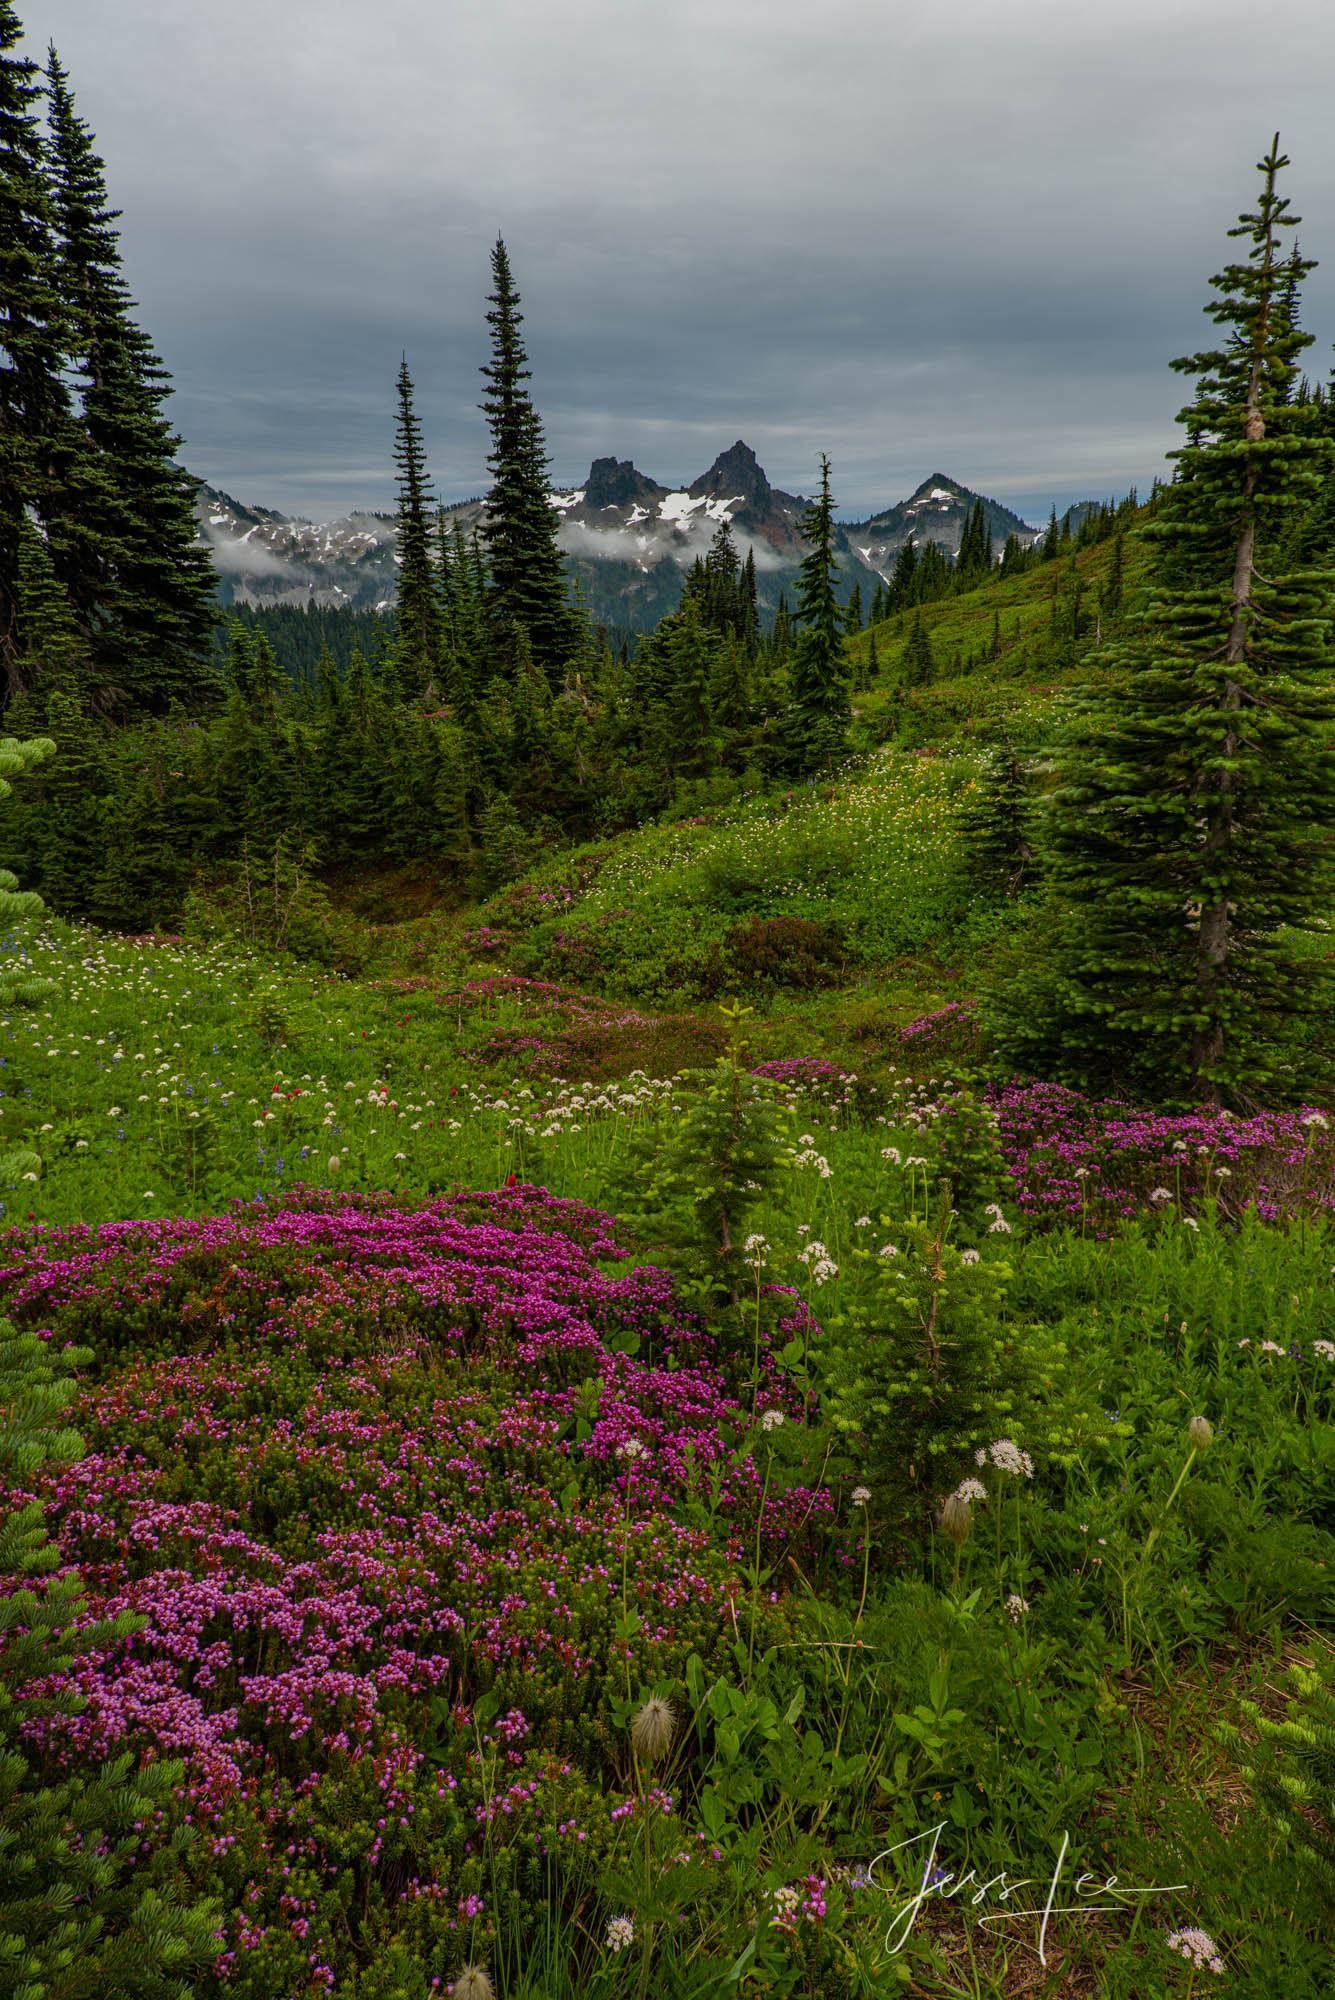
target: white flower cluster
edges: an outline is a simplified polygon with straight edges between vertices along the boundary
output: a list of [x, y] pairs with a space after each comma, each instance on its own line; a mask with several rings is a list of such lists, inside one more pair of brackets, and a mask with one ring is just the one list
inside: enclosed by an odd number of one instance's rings
[[606, 1947], [614, 1953], [618, 1953], [630, 1945], [634, 1938], [634, 1924], [631, 1918], [623, 1915], [610, 1919], [607, 1927]]
[[800, 1903], [800, 1892], [791, 1885], [773, 1890], [770, 1895], [776, 1912], [771, 1922], [776, 1925], [793, 1922], [797, 1915]]
[[815, 1151], [812, 1146], [796, 1155], [795, 1164], [800, 1167], [814, 1167], [822, 1179], [830, 1179], [832, 1171], [826, 1158]]
[[743, 1247], [744, 1261], [752, 1270], [759, 1272], [765, 1265], [770, 1246], [767, 1240], [761, 1234], [752, 1234], [746, 1238]]
[[1012, 1593], [1007, 1598], [1005, 1604], [1005, 1610], [1013, 1623], [1018, 1623], [1021, 1617], [1027, 1614], [1030, 1609], [1028, 1602], [1020, 1594]]
[[871, 1497], [870, 1489], [860, 1484], [852, 1490], [851, 1500], [852, 1506], [860, 1508], [866, 1506]]
[[977, 1504], [985, 1501], [987, 1497], [987, 1490], [984, 1484], [975, 1478], [967, 1477], [955, 1491], [955, 1497], [968, 1504]]
[[989, 1226], [989, 1233], [1012, 1233], [1010, 1224], [1006, 1221], [1000, 1205], [996, 1203], [990, 1203], [985, 1206], [984, 1212], [994, 1218]]
[[975, 1462], [982, 1467], [990, 1460], [1000, 1470], [1019, 1477], [1033, 1478], [1033, 1463], [1029, 1454], [1020, 1448], [1010, 1438], [995, 1441], [987, 1448], [979, 1448], [975, 1453]]
[[783, 1425], [786, 1421], [785, 1415], [781, 1410], [770, 1408], [763, 1413], [760, 1420], [762, 1430], [767, 1433], [774, 1431]]
[[1225, 1969], [1217, 1946], [1209, 1934], [1198, 1928], [1191, 1928], [1172, 1933], [1166, 1939], [1168, 1949], [1179, 1954], [1190, 1962], [1195, 1969], [1208, 1969], [1217, 1975], [1222, 1975]]
[[1335, 1361], [1335, 1343], [1325, 1340], [1316, 1340], [1313, 1344], [1314, 1352], [1319, 1356], [1329, 1361]]
[[814, 1284], [817, 1288], [838, 1275], [838, 1268], [829, 1256], [826, 1246], [818, 1240], [814, 1239], [797, 1252], [797, 1260], [807, 1265]]
[[648, 1459], [650, 1453], [644, 1443], [637, 1438], [631, 1438], [621, 1443], [617, 1448], [617, 1455], [629, 1463], [634, 1463]]

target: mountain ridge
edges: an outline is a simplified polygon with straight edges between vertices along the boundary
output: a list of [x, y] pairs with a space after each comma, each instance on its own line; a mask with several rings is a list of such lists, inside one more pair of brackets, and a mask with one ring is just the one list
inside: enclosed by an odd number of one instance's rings
[[[667, 487], [638, 469], [630, 459], [595, 458], [583, 486], [554, 489], [549, 496], [559, 522], [558, 543], [593, 619], [647, 631], [677, 605], [685, 569], [707, 550], [723, 521], [729, 525], [739, 556], [754, 555], [761, 612], [774, 610], [781, 592], [791, 592], [806, 546], [800, 527], [809, 500], [771, 485], [753, 450], [740, 437], [688, 486]], [[388, 610], [396, 598], [395, 515], [361, 508], [322, 524], [239, 501], [221, 489], [205, 485], [195, 503], [200, 540], [212, 550], [224, 603]], [[845, 598], [859, 580], [866, 591], [887, 575], [909, 535], [955, 554], [968, 510], [981, 499], [987, 528], [999, 546], [1009, 532], [1027, 543], [1042, 533], [1002, 504], [976, 493], [948, 475], [933, 473], [905, 500], [875, 510], [864, 520], [836, 520], [835, 541]], [[443, 507], [446, 524], [469, 534], [485, 519], [485, 500], [476, 498]]]

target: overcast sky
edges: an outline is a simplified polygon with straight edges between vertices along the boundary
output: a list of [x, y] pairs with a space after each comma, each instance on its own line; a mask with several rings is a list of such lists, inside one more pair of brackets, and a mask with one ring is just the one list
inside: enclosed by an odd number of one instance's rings
[[323, 520], [357, 505], [392, 506], [394, 378], [406, 350], [437, 489], [449, 500], [485, 491], [487, 432], [479, 410], [491, 244], [502, 234], [510, 252], [556, 485], [579, 484], [594, 456], [628, 457], [658, 481], [687, 483], [741, 436], [780, 488], [809, 494], [826, 449], [839, 513], [864, 516], [940, 470], [1040, 521], [1052, 504], [1150, 486], [1188, 387], [1166, 364], [1209, 338], [1208, 280], [1229, 254], [1225, 231], [1255, 198], [1255, 164], [1277, 126], [1294, 165], [1285, 177], [1304, 252], [1323, 261], [1307, 283], [1308, 372], [1326, 378], [1335, 331], [1335, 9], [1328, 0], [1059, 0], [667, 0], [226, 0], [17, 0], [32, 55], [54, 40], [106, 164], [131, 287], [177, 387], [171, 409], [190, 469], [240, 499]]

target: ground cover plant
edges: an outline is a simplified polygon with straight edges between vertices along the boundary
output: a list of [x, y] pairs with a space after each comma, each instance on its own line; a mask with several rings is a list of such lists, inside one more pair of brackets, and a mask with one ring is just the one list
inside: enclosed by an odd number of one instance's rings
[[[1072, 1990], [1186, 1992], [1195, 1969], [1166, 1939], [1203, 1928], [1234, 1990], [1264, 1992], [1278, 1936], [1287, 1991], [1320, 1990], [1319, 1920], [1285, 1834], [1225, 1812], [1256, 1738], [1245, 1703], [1280, 1721], [1274, 1661], [1321, 1665], [1335, 1527], [1329, 1138], [1320, 1113], [1166, 1120], [1044, 1089], [970, 1090], [959, 1074], [977, 1062], [967, 1004], [951, 1000], [886, 1028], [866, 1066], [763, 1053], [766, 1017], [712, 1012], [720, 1055], [674, 1076], [505, 1078], [474, 1058], [502, 1035], [550, 1024], [569, 990], [489, 970], [354, 982], [202, 946], [114, 940], [33, 919], [24, 950], [56, 993], [5, 1021], [6, 1127], [41, 1150], [39, 1178], [10, 1185], [0, 1282], [17, 1333], [80, 1349], [82, 1459], [25, 1475], [95, 1621], [134, 1616], [142, 1629], [41, 1687], [83, 1710], [24, 1727], [51, 1781], [125, 1747], [150, 1762], [179, 1759], [177, 1893], [215, 1913], [210, 1991], [429, 1992], [477, 1962], [500, 1993], [728, 1989], [835, 1993], [1009, 1991], [1036, 1964], [1034, 1942], [947, 1893], [958, 1875], [1046, 1881], [1067, 1835], [1071, 1871], [1181, 1887], [1164, 1899], [1053, 1917], [1043, 1949]], [[740, 1296], [722, 1297], [688, 1193], [671, 1196], [672, 1148], [718, 1157], [716, 1098], [727, 1078], [770, 1121], [767, 1165], [734, 1169]], [[661, 1764], [634, 1751], [633, 1717], [660, 1700], [674, 1716]], [[199, 1109], [215, 1133], [190, 1163], [167, 1145]], [[903, 1371], [930, 1323], [949, 1367]], [[1223, 1690], [1241, 1735], [1232, 1747], [1206, 1707]], [[1208, 1451], [1187, 1439], [1194, 1415], [1213, 1427]]]

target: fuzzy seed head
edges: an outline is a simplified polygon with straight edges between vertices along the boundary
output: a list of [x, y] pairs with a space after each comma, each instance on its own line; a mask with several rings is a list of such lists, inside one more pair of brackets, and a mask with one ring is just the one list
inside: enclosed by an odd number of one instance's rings
[[471, 1964], [465, 1966], [451, 1988], [451, 2000], [494, 2000], [494, 1989], [489, 1977], [483, 1968]]
[[1213, 1441], [1213, 1430], [1209, 1421], [1204, 1416], [1198, 1415], [1192, 1418], [1188, 1427], [1188, 1435], [1189, 1443], [1198, 1454], [1202, 1454], [1209, 1449]]
[[944, 1503], [941, 1512], [941, 1528], [957, 1548], [961, 1548], [967, 1540], [971, 1531], [972, 1519], [970, 1504], [957, 1493], [951, 1493]]
[[672, 1704], [656, 1695], [646, 1700], [633, 1719], [631, 1726], [631, 1739], [633, 1751], [640, 1762], [646, 1765], [658, 1764], [670, 1749], [675, 1729], [676, 1719]]

